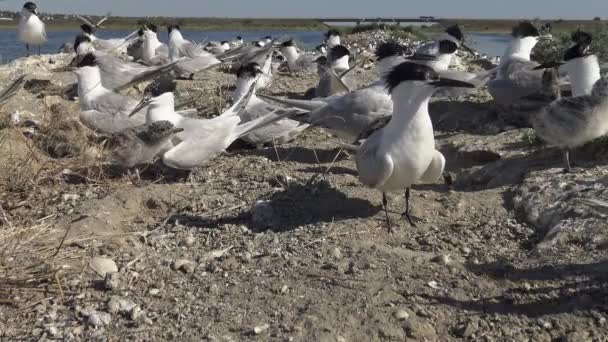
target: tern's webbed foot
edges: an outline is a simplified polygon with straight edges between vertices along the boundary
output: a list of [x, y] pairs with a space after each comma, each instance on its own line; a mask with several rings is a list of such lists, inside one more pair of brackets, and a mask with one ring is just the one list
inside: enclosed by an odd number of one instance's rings
[[418, 223], [422, 221], [421, 219], [415, 216], [408, 213], [409, 212], [405, 212], [401, 214], [401, 217], [406, 219], [410, 225], [411, 227], [416, 228]]

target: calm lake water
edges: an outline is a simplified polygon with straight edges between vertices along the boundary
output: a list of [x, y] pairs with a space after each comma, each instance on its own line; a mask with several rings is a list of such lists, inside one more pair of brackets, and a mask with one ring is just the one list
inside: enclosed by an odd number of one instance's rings
[[[307, 48], [312, 48], [319, 44], [323, 37], [325, 31], [293, 31], [289, 30], [277, 31], [216, 31], [184, 30], [183, 34], [188, 39], [199, 42], [206, 38], [207, 41], [212, 40], [217, 41], [232, 40], [238, 35], [242, 36], [245, 41], [257, 40], [267, 35], [275, 37], [291, 37], [300, 42]], [[508, 35], [496, 34], [471, 34], [470, 37], [473, 42], [474, 47], [482, 53], [486, 53], [491, 57], [498, 55], [502, 55], [510, 39]], [[0, 64], [9, 62], [15, 59], [25, 56], [25, 46], [16, 41], [16, 30], [0, 30]], [[73, 42], [74, 38], [81, 31], [76, 30], [56, 31], [52, 31], [48, 32], [49, 41], [42, 48], [42, 53], [56, 53], [61, 45], [67, 42]], [[97, 35], [101, 38], [120, 38], [132, 33], [128, 31], [112, 30], [110, 31], [100, 31]], [[161, 31], [160, 36], [161, 40], [166, 41], [167, 35], [166, 31]]]

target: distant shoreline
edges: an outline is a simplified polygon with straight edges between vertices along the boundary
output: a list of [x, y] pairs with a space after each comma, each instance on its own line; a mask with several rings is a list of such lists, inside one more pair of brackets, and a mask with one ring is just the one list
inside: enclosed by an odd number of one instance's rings
[[[102, 29], [109, 30], [134, 30], [144, 19], [161, 26], [178, 23], [187, 29], [202, 30], [221, 30], [250, 31], [277, 30], [325, 30], [332, 27], [315, 19], [302, 19], [226, 18], [165, 18], [161, 17], [145, 18], [134, 18], [114, 17], [104, 23]], [[474, 33], [510, 33], [513, 26], [522, 19], [444, 19], [438, 24], [431, 23], [423, 27], [424, 30], [437, 31], [446, 25], [457, 24], [461, 25], [464, 31]], [[554, 32], [566, 32], [575, 30], [579, 28], [590, 29], [603, 28], [608, 29], [608, 20], [570, 20], [552, 19], [550, 20], [540, 20], [539, 23], [551, 23]], [[74, 19], [66, 20], [61, 19], [46, 22], [49, 31], [57, 31], [73, 29], [77, 31], [81, 22]], [[15, 29], [18, 20], [1, 20], [0, 25], [0, 30]], [[100, 17], [87, 17], [93, 22], [99, 21]], [[334, 27], [352, 27], [348, 25], [340, 25]], [[374, 22], [366, 22], [362, 25], [370, 25]]]

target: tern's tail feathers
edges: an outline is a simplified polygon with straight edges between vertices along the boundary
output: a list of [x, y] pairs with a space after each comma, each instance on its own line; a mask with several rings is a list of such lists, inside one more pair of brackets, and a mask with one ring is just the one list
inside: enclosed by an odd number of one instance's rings
[[295, 108], [307, 111], [313, 111], [320, 108], [324, 107], [327, 103], [323, 101], [315, 100], [303, 100], [287, 99], [283, 99], [271, 96], [266, 95], [258, 94], [258, 97], [283, 106]]
[[130, 87], [141, 83], [147, 81], [155, 79], [175, 69], [176, 64], [180, 61], [163, 66], [157, 68], [143, 73], [134, 78], [131, 82], [118, 87], [114, 89], [115, 92], [119, 92]]
[[264, 116], [248, 122], [240, 124], [236, 128], [234, 133], [236, 138], [240, 138], [276, 122], [294, 115], [301, 112], [297, 110], [291, 110], [289, 111], [282, 111], [278, 114], [277, 111], [273, 111], [268, 114]]
[[23, 75], [16, 80], [0, 93], [0, 104], [2, 104], [6, 102], [7, 101], [19, 91], [25, 82], [25, 75]]

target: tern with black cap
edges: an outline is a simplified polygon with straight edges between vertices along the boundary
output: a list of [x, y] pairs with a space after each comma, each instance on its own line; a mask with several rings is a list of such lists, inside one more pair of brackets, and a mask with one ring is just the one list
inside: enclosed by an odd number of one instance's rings
[[445, 164], [445, 159], [441, 153], [435, 149], [434, 132], [428, 109], [430, 98], [439, 87], [473, 87], [473, 85], [461, 81], [443, 78], [430, 67], [410, 62], [404, 62], [396, 67], [384, 77], [394, 103], [393, 115], [388, 124], [371, 134], [358, 150], [356, 158], [356, 163], [360, 181], [365, 185], [382, 192], [387, 224], [390, 232], [392, 227], [388, 212], [388, 204], [386, 193], [405, 191], [406, 208], [404, 215], [410, 224], [415, 225], [409, 213], [410, 187], [418, 181], [433, 182], [441, 177]]
[[41, 45], [47, 42], [47, 35], [44, 22], [39, 18], [36, 4], [32, 2], [26, 2], [23, 7], [20, 13], [20, 17], [17, 32], [18, 40], [26, 44], [27, 56], [30, 54], [30, 46], [38, 46], [38, 53], [40, 56], [41, 49]]

